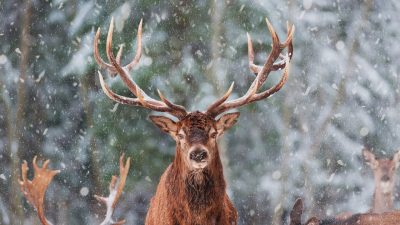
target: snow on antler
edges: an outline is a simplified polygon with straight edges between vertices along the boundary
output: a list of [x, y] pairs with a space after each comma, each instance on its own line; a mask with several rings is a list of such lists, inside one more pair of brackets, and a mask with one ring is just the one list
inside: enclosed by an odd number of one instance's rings
[[120, 169], [120, 177], [113, 176], [110, 183], [109, 188], [109, 192], [110, 192], [108, 197], [104, 197], [96, 195], [95, 196], [96, 199], [101, 202], [105, 204], [107, 208], [106, 216], [104, 220], [101, 224], [102, 225], [117, 225], [124, 224], [126, 220], [121, 220], [116, 222], [112, 219], [112, 215], [114, 211], [117, 202], [122, 193], [126, 180], [130, 165], [130, 158], [129, 156], [124, 165], [124, 154], [120, 157], [119, 161]]

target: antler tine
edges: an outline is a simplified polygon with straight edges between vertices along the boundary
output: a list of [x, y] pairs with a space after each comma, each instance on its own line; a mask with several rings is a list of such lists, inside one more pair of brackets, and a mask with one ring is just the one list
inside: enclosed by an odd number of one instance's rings
[[137, 98], [131, 98], [123, 96], [117, 94], [112, 91], [111, 90], [105, 82], [103, 76], [99, 70], [98, 72], [100, 83], [100, 84], [104, 93], [111, 99], [121, 104], [124, 104], [137, 106], [141, 106], [141, 104], [138, 100]]
[[[107, 56], [112, 65], [123, 81], [127, 86], [130, 91], [136, 96], [138, 96], [138, 92], [142, 92], [139, 94], [142, 94], [145, 98], [149, 98], [145, 92], [131, 79], [126, 71], [126, 68], [120, 66], [117, 61], [112, 50], [112, 45], [113, 27], [114, 27], [113, 23], [114, 19], [112, 17], [110, 24], [107, 37], [106, 46], [106, 50]], [[159, 101], [154, 100], [153, 104], [157, 105], [161, 105]]]
[[[128, 71], [132, 69], [139, 61], [142, 53], [142, 42], [141, 44], [142, 36], [142, 19], [138, 27], [137, 41], [137, 45], [136, 54], [133, 60], [127, 65], [123, 67], [120, 65], [120, 61], [122, 53], [122, 46], [117, 55], [116, 59], [112, 50], [113, 22], [114, 21], [112, 18], [107, 35], [106, 48], [107, 57], [112, 64], [103, 64], [101, 59], [102, 58], [98, 57], [97, 44], [95, 47], [95, 54], [97, 53], [96, 60], [100, 66], [105, 65], [107, 66], [110, 65], [112, 69], [108, 71], [117, 73], [128, 88], [137, 98], [130, 98], [119, 95], [111, 91], [111, 89], [106, 85], [102, 76], [99, 71], [100, 82], [103, 90], [109, 98], [115, 101], [123, 104], [127, 104], [137, 106], [141, 106], [152, 110], [169, 113], [174, 116], [180, 119], [186, 116], [187, 112], [183, 106], [177, 105], [164, 98], [163, 97], [162, 101], [156, 100], [148, 96], [130, 77]], [[98, 34], [96, 34], [96, 39], [98, 38]]]
[[[248, 44], [248, 48], [249, 66], [250, 70], [256, 75], [261, 71], [262, 67], [254, 64], [254, 52], [252, 43], [250, 35], [247, 32]], [[290, 59], [292, 58], [293, 52], [292, 38], [294, 30], [294, 26], [290, 26], [288, 22], [287, 23], [287, 27], [288, 33], [287, 38], [284, 42], [280, 44], [280, 48], [283, 49], [287, 47], [288, 47], [288, 51]], [[280, 53], [278, 58], [282, 59], [281, 61], [274, 63], [271, 69], [271, 71], [275, 71], [283, 69], [285, 66], [284, 55], [283, 57]], [[272, 26], [268, 20], [269, 19], [265, 19], [267, 20], [268, 27], [271, 32], [271, 28], [276, 35], [276, 33]]]
[[234, 84], [234, 82], [232, 82], [232, 83], [228, 90], [221, 98], [217, 100], [211, 105], [207, 108], [207, 111], [209, 111], [209, 110], [218, 106], [227, 100], [231, 94], [233, 90]]
[[[139, 94], [139, 98], [131, 98], [119, 95], [110, 90], [108, 86], [105, 82], [103, 76], [100, 71], [98, 71], [100, 83], [103, 91], [109, 98], [121, 104], [125, 104], [127, 105], [147, 107], [148, 104], [144, 101], [143, 96]], [[155, 110], [161, 112], [166, 112], [171, 114], [177, 117], [178, 118], [180, 118], [184, 116], [184, 114], [176, 114], [176, 115], [171, 112], [171, 109], [167, 107], [157, 106], [150, 106]]]
[[261, 69], [261, 67], [254, 64], [254, 53], [253, 46], [250, 34], [248, 33], [247, 33], [248, 51], [249, 67], [252, 72], [256, 75], [258, 74], [258, 73]]
[[112, 65], [108, 64], [109, 63], [104, 62], [104, 60], [100, 57], [98, 49], [98, 45], [100, 34], [100, 28], [98, 28], [96, 34], [95, 33], [95, 38], [93, 43], [94, 45], [94, 56], [95, 60], [99, 66], [103, 69], [107, 69], [109, 73], [111, 76], [115, 76], [116, 72]]
[[141, 57], [142, 53], [142, 27], [143, 19], [141, 19], [138, 27], [137, 38], [137, 43], [136, 54], [134, 58], [129, 64], [125, 66], [128, 71], [129, 71], [136, 65], [137, 65]]
[[124, 224], [126, 220], [121, 220], [116, 222], [112, 220], [112, 215], [114, 211], [116, 205], [121, 195], [126, 182], [127, 176], [129, 171], [130, 163], [130, 158], [129, 156], [125, 163], [124, 162], [124, 155], [123, 153], [119, 160], [120, 174], [119, 178], [115, 176], [112, 176], [109, 187], [109, 196], [107, 197], [103, 197], [96, 195], [95, 196], [96, 199], [101, 202], [105, 204], [107, 208], [106, 216], [104, 220], [101, 224], [102, 225], [107, 225], [111, 224], [115, 225]]
[[276, 60], [279, 56], [281, 51], [283, 50], [283, 46], [280, 42], [279, 38], [275, 30], [272, 25], [266, 17], [266, 20], [267, 26], [271, 34], [272, 40], [272, 49], [266, 61], [266, 62], [262, 68], [259, 72], [257, 76], [257, 77], [259, 77], [260, 88], [262, 85], [268, 77], [268, 76], [272, 70], [273, 65]]
[[[117, 72], [115, 68], [111, 64], [107, 63], [100, 57], [98, 49], [98, 44], [100, 36], [100, 28], [98, 28], [98, 29], [95, 36], [94, 43], [94, 57], [96, 61], [100, 66], [101, 68], [106, 69], [108, 70], [109, 74], [113, 77], [115, 77]], [[130, 63], [123, 67], [124, 68], [129, 71], [138, 63], [141, 56], [142, 44], [141, 45], [142, 31], [142, 19], [139, 25], [137, 39], [137, 45], [136, 54], [134, 58]], [[117, 55], [116, 60], [120, 65], [121, 63], [121, 58], [123, 49], [122, 45], [119, 50]], [[113, 24], [113, 19], [112, 17], [110, 26], [109, 31], [113, 29], [113, 25], [112, 27], [111, 24]], [[112, 40], [112, 32], [107, 33], [110, 35]], [[110, 60], [108, 53], [107, 56]], [[107, 45], [106, 47], [112, 47]], [[111, 43], [106, 43], [109, 44]]]
[[123, 189], [125, 185], [127, 176], [129, 171], [130, 165], [130, 158], [129, 156], [124, 165], [124, 155], [123, 153], [120, 157], [119, 161], [120, 171], [120, 178], [119, 183], [117, 189], [117, 194], [113, 203], [113, 208], [114, 208], [119, 198], [122, 193]]
[[186, 112], [185, 108], [182, 106], [174, 104], [164, 97], [163, 95], [159, 89], [157, 89], [160, 99], [169, 107], [177, 111]]
[[120, 64], [121, 64], [121, 60], [123, 49], [123, 45], [120, 45], [120, 47], [117, 54], [116, 59], [117, 63]]
[[37, 165], [36, 161], [37, 157], [35, 156], [33, 160], [34, 177], [33, 180], [27, 180], [27, 173], [29, 169], [26, 161], [23, 162], [21, 166], [21, 174], [22, 180], [19, 180], [21, 191], [24, 195], [30, 204], [36, 209], [38, 216], [40, 220], [43, 225], [52, 225], [46, 218], [44, 214], [44, 199], [45, 193], [49, 185], [56, 174], [60, 173], [60, 170], [53, 170], [47, 169], [48, 165], [51, 162], [48, 160], [46, 160], [41, 168]]
[[289, 56], [287, 56], [285, 60], [285, 65], [284, 72], [279, 82], [274, 86], [261, 93], [255, 94], [251, 99], [249, 102], [249, 103], [266, 98], [271, 95], [275, 93], [281, 89], [286, 82], [288, 78], [290, 66], [289, 60]]
[[[256, 77], [245, 95], [237, 99], [229, 101], [220, 101], [221, 98], [212, 104], [206, 111], [209, 115], [214, 117], [230, 109], [236, 108], [267, 97], [280, 90], [287, 80], [289, 72], [289, 63], [293, 53], [292, 41], [294, 32], [294, 26], [287, 25], [288, 29], [288, 33], [285, 41], [281, 43], [277, 34], [268, 19], [266, 19], [267, 26], [271, 34], [272, 40], [272, 49], [265, 63], [262, 67], [254, 64], [254, 53], [253, 46], [250, 35], [247, 33], [248, 45], [248, 51], [249, 67], [252, 72], [256, 74]], [[263, 92], [257, 94], [258, 91], [268, 77], [271, 71], [279, 70], [277, 69], [285, 69], [280, 82], [273, 87]], [[288, 48], [288, 53], [281, 62], [274, 63], [279, 57], [283, 57], [281, 53], [285, 48]]]

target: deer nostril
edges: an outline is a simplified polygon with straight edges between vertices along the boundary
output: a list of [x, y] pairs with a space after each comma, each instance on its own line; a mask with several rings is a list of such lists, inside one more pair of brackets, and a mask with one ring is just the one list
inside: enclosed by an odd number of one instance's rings
[[190, 159], [196, 161], [196, 162], [200, 162], [205, 159], [206, 159], [208, 155], [206, 150], [202, 149], [196, 149], [190, 153]]
[[390, 177], [388, 175], [384, 175], [381, 179], [381, 181], [388, 182], [386, 181], [390, 181]]

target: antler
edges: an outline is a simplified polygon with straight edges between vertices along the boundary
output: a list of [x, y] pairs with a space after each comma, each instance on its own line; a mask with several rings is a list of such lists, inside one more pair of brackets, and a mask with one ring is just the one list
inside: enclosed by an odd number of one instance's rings
[[112, 176], [112, 178], [109, 187], [109, 192], [110, 192], [108, 197], [103, 197], [95, 195], [95, 198], [99, 201], [105, 204], [107, 208], [106, 216], [104, 220], [101, 224], [102, 225], [110, 225], [108, 224], [117, 225], [124, 224], [126, 220], [122, 220], [115, 222], [113, 221], [112, 216], [113, 212], [125, 185], [126, 180], [128, 173], [130, 165], [130, 157], [128, 157], [124, 166], [124, 154], [120, 157], [119, 161], [120, 169], [120, 177]]
[[21, 191], [24, 195], [30, 204], [36, 209], [38, 216], [40, 220], [43, 225], [52, 225], [46, 218], [44, 214], [44, 199], [45, 193], [54, 176], [60, 172], [60, 170], [53, 170], [47, 169], [48, 165], [50, 161], [46, 160], [41, 168], [37, 166], [36, 159], [36, 155], [33, 160], [34, 177], [33, 180], [27, 180], [27, 172], [29, 169], [26, 161], [24, 161], [21, 167], [22, 179], [23, 180], [19, 180]]
[[[94, 56], [96, 61], [102, 69], [107, 69], [110, 75], [114, 78], [117, 73], [117, 71], [112, 64], [107, 63], [100, 57], [98, 49], [98, 43], [100, 35], [100, 28], [98, 28], [98, 29], [95, 36], [94, 43]], [[142, 52], [142, 44], [141, 40], [142, 36], [142, 20], [141, 20], [138, 28], [137, 39], [137, 45], [136, 54], [132, 61], [122, 68], [127, 69], [125, 70], [130, 71], [133, 67], [137, 65], [140, 59]], [[123, 48], [121, 44], [119, 51], [118, 51], [116, 60], [120, 65]], [[110, 61], [112, 61], [111, 60], [108, 54], [107, 56]], [[112, 46], [108, 46], [108, 41], [107, 44], [107, 48]], [[113, 22], [113, 17], [111, 22], [112, 24]], [[111, 30], [111, 26], [110, 24], [110, 28]]]
[[[265, 63], [262, 67], [254, 64], [254, 51], [250, 35], [247, 33], [248, 43], [248, 49], [249, 67], [252, 72], [256, 74], [256, 77], [245, 95], [234, 100], [226, 101], [230, 95], [233, 88], [233, 83], [225, 94], [208, 107], [206, 113], [213, 117], [215, 117], [228, 110], [235, 108], [266, 98], [280, 90], [287, 80], [289, 72], [289, 63], [293, 53], [293, 47], [292, 42], [294, 30], [294, 25], [290, 26], [287, 24], [288, 33], [286, 40], [282, 43], [280, 42], [276, 32], [267, 18], [266, 21], [267, 25], [272, 37], [272, 49]], [[264, 83], [271, 71], [275, 71], [283, 68], [284, 71], [281, 79], [278, 84], [260, 93], [256, 93]], [[288, 47], [288, 51], [287, 55], [282, 55], [281, 52]], [[279, 57], [281, 61], [274, 63]]]
[[137, 97], [135, 98], [131, 98], [119, 95], [113, 92], [105, 83], [102, 75], [99, 70], [99, 77], [101, 86], [106, 95], [111, 99], [119, 103], [124, 104], [138, 106], [161, 112], [166, 112], [180, 119], [187, 115], [186, 109], [182, 106], [174, 104], [164, 97], [158, 89], [158, 93], [161, 101], [149, 97], [129, 76], [129, 71], [139, 62], [141, 55], [141, 50], [142, 46], [141, 42], [142, 30], [142, 19], [140, 22], [137, 35], [137, 48], [135, 57], [130, 63], [122, 67], [120, 64], [122, 52], [122, 48], [121, 46], [115, 59], [112, 49], [113, 17], [111, 21], [107, 37], [106, 47], [107, 57], [111, 63], [111, 64], [104, 62], [99, 55], [98, 48], [98, 42], [100, 34], [100, 27], [97, 31], [94, 41], [94, 57], [101, 68], [107, 69], [112, 76], [117, 73], [131, 92]]

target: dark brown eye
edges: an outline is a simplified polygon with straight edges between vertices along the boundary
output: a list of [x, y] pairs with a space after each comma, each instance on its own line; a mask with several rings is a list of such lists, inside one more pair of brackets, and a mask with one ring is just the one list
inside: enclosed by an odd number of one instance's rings
[[212, 132], [210, 135], [211, 138], [216, 138], [218, 133], [216, 132]]
[[179, 137], [177, 138], [181, 140], [185, 138], [185, 135], [180, 133], [176, 136]]

